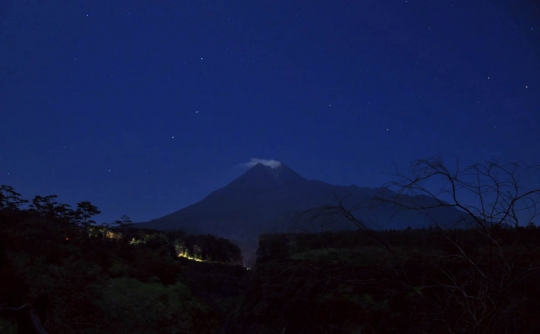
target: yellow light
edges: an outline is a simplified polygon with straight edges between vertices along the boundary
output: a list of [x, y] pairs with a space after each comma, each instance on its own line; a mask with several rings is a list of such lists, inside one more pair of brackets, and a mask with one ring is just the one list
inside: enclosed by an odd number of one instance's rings
[[206, 262], [201, 259], [189, 256], [189, 255], [182, 254], [178, 254], [178, 257], [181, 257], [186, 258], [190, 260], [193, 260], [199, 262]]

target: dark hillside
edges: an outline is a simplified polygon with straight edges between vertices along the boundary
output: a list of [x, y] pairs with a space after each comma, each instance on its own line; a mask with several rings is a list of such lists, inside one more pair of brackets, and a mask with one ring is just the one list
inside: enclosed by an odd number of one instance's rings
[[537, 315], [540, 310], [540, 289], [537, 283], [540, 278], [540, 229], [532, 228], [518, 230], [502, 229], [495, 234], [504, 256], [489, 256], [491, 241], [476, 230], [453, 230], [431, 229], [377, 232], [377, 237], [382, 243], [365, 232], [354, 232], [307, 234], [276, 234], [263, 236], [260, 241], [256, 269], [248, 284], [246, 294], [238, 312], [229, 318], [230, 333], [453, 333], [537, 333], [540, 329]]
[[[238, 248], [222, 239], [211, 236], [192, 236], [181, 233], [171, 233], [137, 230], [126, 227], [114, 230], [97, 227], [84, 228], [70, 221], [52, 217], [44, 217], [36, 212], [19, 210], [0, 210], [0, 310], [22, 306], [43, 293], [49, 297], [44, 328], [50, 333], [218, 333], [226, 316], [226, 307], [240, 292], [240, 283], [246, 269], [233, 263], [241, 261]], [[15, 317], [0, 317], [0, 328], [15, 330], [16, 324]], [[210, 261], [219, 257], [224, 260], [224, 264], [198, 262], [178, 257], [178, 249], [184, 255], [200, 261]], [[226, 253], [233, 257], [226, 258]]]

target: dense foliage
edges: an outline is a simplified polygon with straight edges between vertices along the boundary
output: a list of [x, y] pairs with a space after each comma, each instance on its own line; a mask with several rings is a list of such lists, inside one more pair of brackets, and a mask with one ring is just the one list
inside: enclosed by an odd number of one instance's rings
[[[526, 228], [501, 229], [495, 234], [500, 249], [494, 249], [495, 245], [478, 230], [443, 230], [438, 228], [365, 233], [366, 231], [310, 234], [270, 234], [260, 237], [257, 267], [236, 317], [230, 319], [232, 327], [239, 328], [239, 333], [536, 333], [540, 331], [537, 315], [540, 311], [540, 288], [537, 283], [540, 279], [540, 230], [532, 225]], [[390, 247], [390, 251], [373, 237], [372, 233]]]
[[[209, 281], [205, 268], [192, 266], [191, 261], [179, 257], [178, 249], [202, 261], [212, 261], [217, 263], [200, 263], [212, 268], [222, 266], [221, 284], [222, 290], [232, 289], [232, 294], [238, 294], [238, 283], [246, 270], [240, 266], [233, 264], [242, 263], [239, 248], [224, 239], [211, 236], [190, 236], [180, 232], [163, 232], [133, 229], [125, 217], [113, 228], [98, 226], [90, 218], [99, 211], [89, 202], [80, 202], [75, 210], [56, 202], [56, 196], [36, 196], [30, 208], [24, 210], [20, 207], [26, 202], [11, 187], [3, 186], [0, 193], [0, 307], [16, 307], [29, 302], [41, 293], [47, 293], [49, 297], [47, 317], [44, 327], [51, 333], [219, 333], [221, 323], [225, 317], [218, 292], [206, 291], [199, 285], [194, 284], [194, 277]], [[16, 332], [14, 319], [4, 317], [0, 322], [3, 333]], [[237, 278], [228, 286], [224, 280], [230, 276]]]

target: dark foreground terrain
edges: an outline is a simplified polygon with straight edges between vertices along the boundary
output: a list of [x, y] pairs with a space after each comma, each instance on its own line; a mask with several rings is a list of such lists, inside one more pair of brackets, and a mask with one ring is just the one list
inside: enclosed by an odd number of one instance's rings
[[[37, 211], [3, 209], [0, 214], [0, 310], [25, 305], [44, 293], [49, 297], [42, 325], [48, 333], [452, 333], [540, 333], [540, 230], [535, 227], [481, 230], [450, 230], [432, 229], [374, 232], [365, 231], [310, 234], [268, 234], [260, 237], [257, 264], [249, 270], [241, 266], [237, 247], [222, 239], [209, 236], [189, 236], [179, 232], [162, 232], [133, 229], [129, 227], [101, 228], [77, 224], [65, 219], [44, 216]], [[0, 333], [16, 333], [18, 317], [5, 314], [0, 320]]]

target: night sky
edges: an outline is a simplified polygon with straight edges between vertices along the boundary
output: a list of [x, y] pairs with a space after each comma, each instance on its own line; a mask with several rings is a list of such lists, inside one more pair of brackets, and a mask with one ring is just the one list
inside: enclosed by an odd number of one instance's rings
[[492, 159], [502, 162], [521, 160], [529, 164], [540, 164], [540, 4], [535, 1], [497, 0], [488, 1], [406, 0], [291, 1], [91, 0], [0, 0], [0, 183], [12, 186], [26, 198], [57, 193], [59, 202], [71, 204], [88, 199], [102, 210], [97, 222], [111, 222], [124, 214], [139, 222], [156, 218], [196, 202], [244, 173], [251, 158], [280, 160], [306, 178], [335, 184], [377, 187], [393, 179], [394, 166], [405, 169], [412, 160], [439, 155], [451, 163], [457, 156], [464, 164]]

